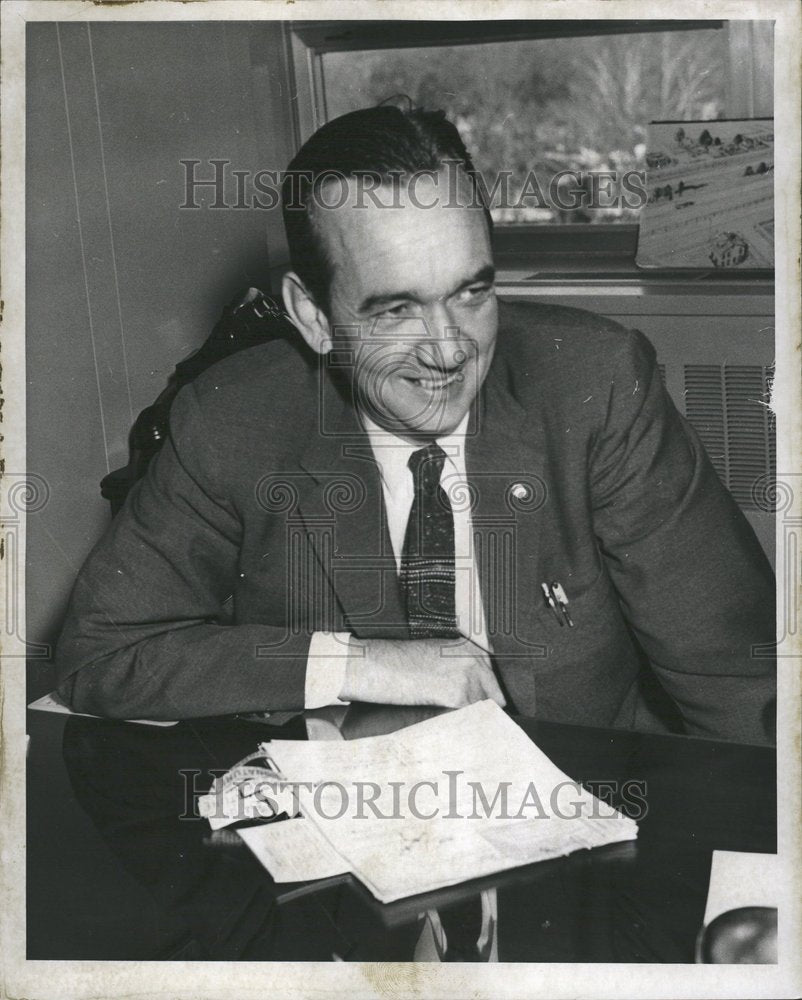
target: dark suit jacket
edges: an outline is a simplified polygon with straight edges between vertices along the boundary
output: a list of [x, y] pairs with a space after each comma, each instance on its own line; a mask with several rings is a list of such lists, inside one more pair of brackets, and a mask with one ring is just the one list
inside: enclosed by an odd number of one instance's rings
[[[690, 733], [757, 742], [770, 739], [774, 683], [774, 585], [770, 567], [748, 523], [718, 479], [693, 430], [675, 410], [656, 370], [653, 348], [643, 336], [589, 312], [554, 307], [504, 304], [496, 354], [473, 414], [467, 459], [477, 560], [495, 667], [514, 709], [538, 717], [591, 725], [639, 725], [646, 718], [643, 663], [673, 701]], [[283, 342], [246, 350], [216, 365], [180, 393], [173, 406], [170, 438], [84, 566], [75, 587], [57, 655], [61, 694], [78, 710], [119, 717], [173, 718], [302, 706], [310, 634], [317, 629], [347, 630], [363, 637], [407, 634], [384, 512], [378, 469], [350, 402], [329, 374]], [[560, 626], [542, 596], [541, 581], [563, 584], [575, 627]], [[325, 364], [348, 364], [335, 354]]]

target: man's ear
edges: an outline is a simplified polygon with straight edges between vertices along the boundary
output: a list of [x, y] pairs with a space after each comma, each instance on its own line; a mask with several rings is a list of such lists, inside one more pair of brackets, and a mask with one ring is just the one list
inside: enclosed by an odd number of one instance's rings
[[317, 306], [299, 276], [293, 272], [288, 272], [283, 276], [282, 291], [285, 307], [290, 318], [299, 331], [310, 348], [320, 355], [328, 354], [332, 347], [329, 323], [325, 313]]

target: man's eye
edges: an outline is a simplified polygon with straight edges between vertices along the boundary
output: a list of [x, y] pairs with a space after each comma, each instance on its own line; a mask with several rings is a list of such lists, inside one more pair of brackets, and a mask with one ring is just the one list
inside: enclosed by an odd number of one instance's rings
[[469, 303], [476, 302], [480, 302], [487, 298], [494, 290], [494, 285], [491, 283], [482, 283], [484, 284], [470, 286], [462, 290], [459, 296], [460, 301]]
[[377, 318], [382, 319], [395, 319], [402, 318], [411, 314], [411, 308], [409, 303], [403, 303], [385, 308], [377, 314]]

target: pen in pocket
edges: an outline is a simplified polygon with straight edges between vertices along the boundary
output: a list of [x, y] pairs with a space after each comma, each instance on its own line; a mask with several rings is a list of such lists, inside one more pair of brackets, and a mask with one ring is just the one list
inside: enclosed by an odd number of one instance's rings
[[568, 626], [574, 628], [574, 623], [568, 611], [568, 599], [562, 586], [558, 581], [554, 581], [551, 585], [551, 593], [558, 604]]
[[563, 619], [552, 594], [552, 592], [549, 586], [546, 582], [542, 582], [541, 586], [545, 601], [548, 607], [550, 607], [558, 622], [561, 627], [564, 625]]

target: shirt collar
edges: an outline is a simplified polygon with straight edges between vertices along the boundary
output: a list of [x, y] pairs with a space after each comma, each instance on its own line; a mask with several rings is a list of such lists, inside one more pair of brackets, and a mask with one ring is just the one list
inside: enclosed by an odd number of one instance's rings
[[[412, 453], [424, 446], [419, 444], [411, 444], [379, 426], [362, 412], [360, 418], [366, 432], [385, 487], [393, 496], [403, 489], [408, 488], [412, 478], [407, 463]], [[465, 453], [466, 434], [470, 415], [470, 409], [455, 430], [449, 434], [436, 439], [436, 443], [442, 448], [446, 455], [445, 469], [462, 477], [466, 476]]]

